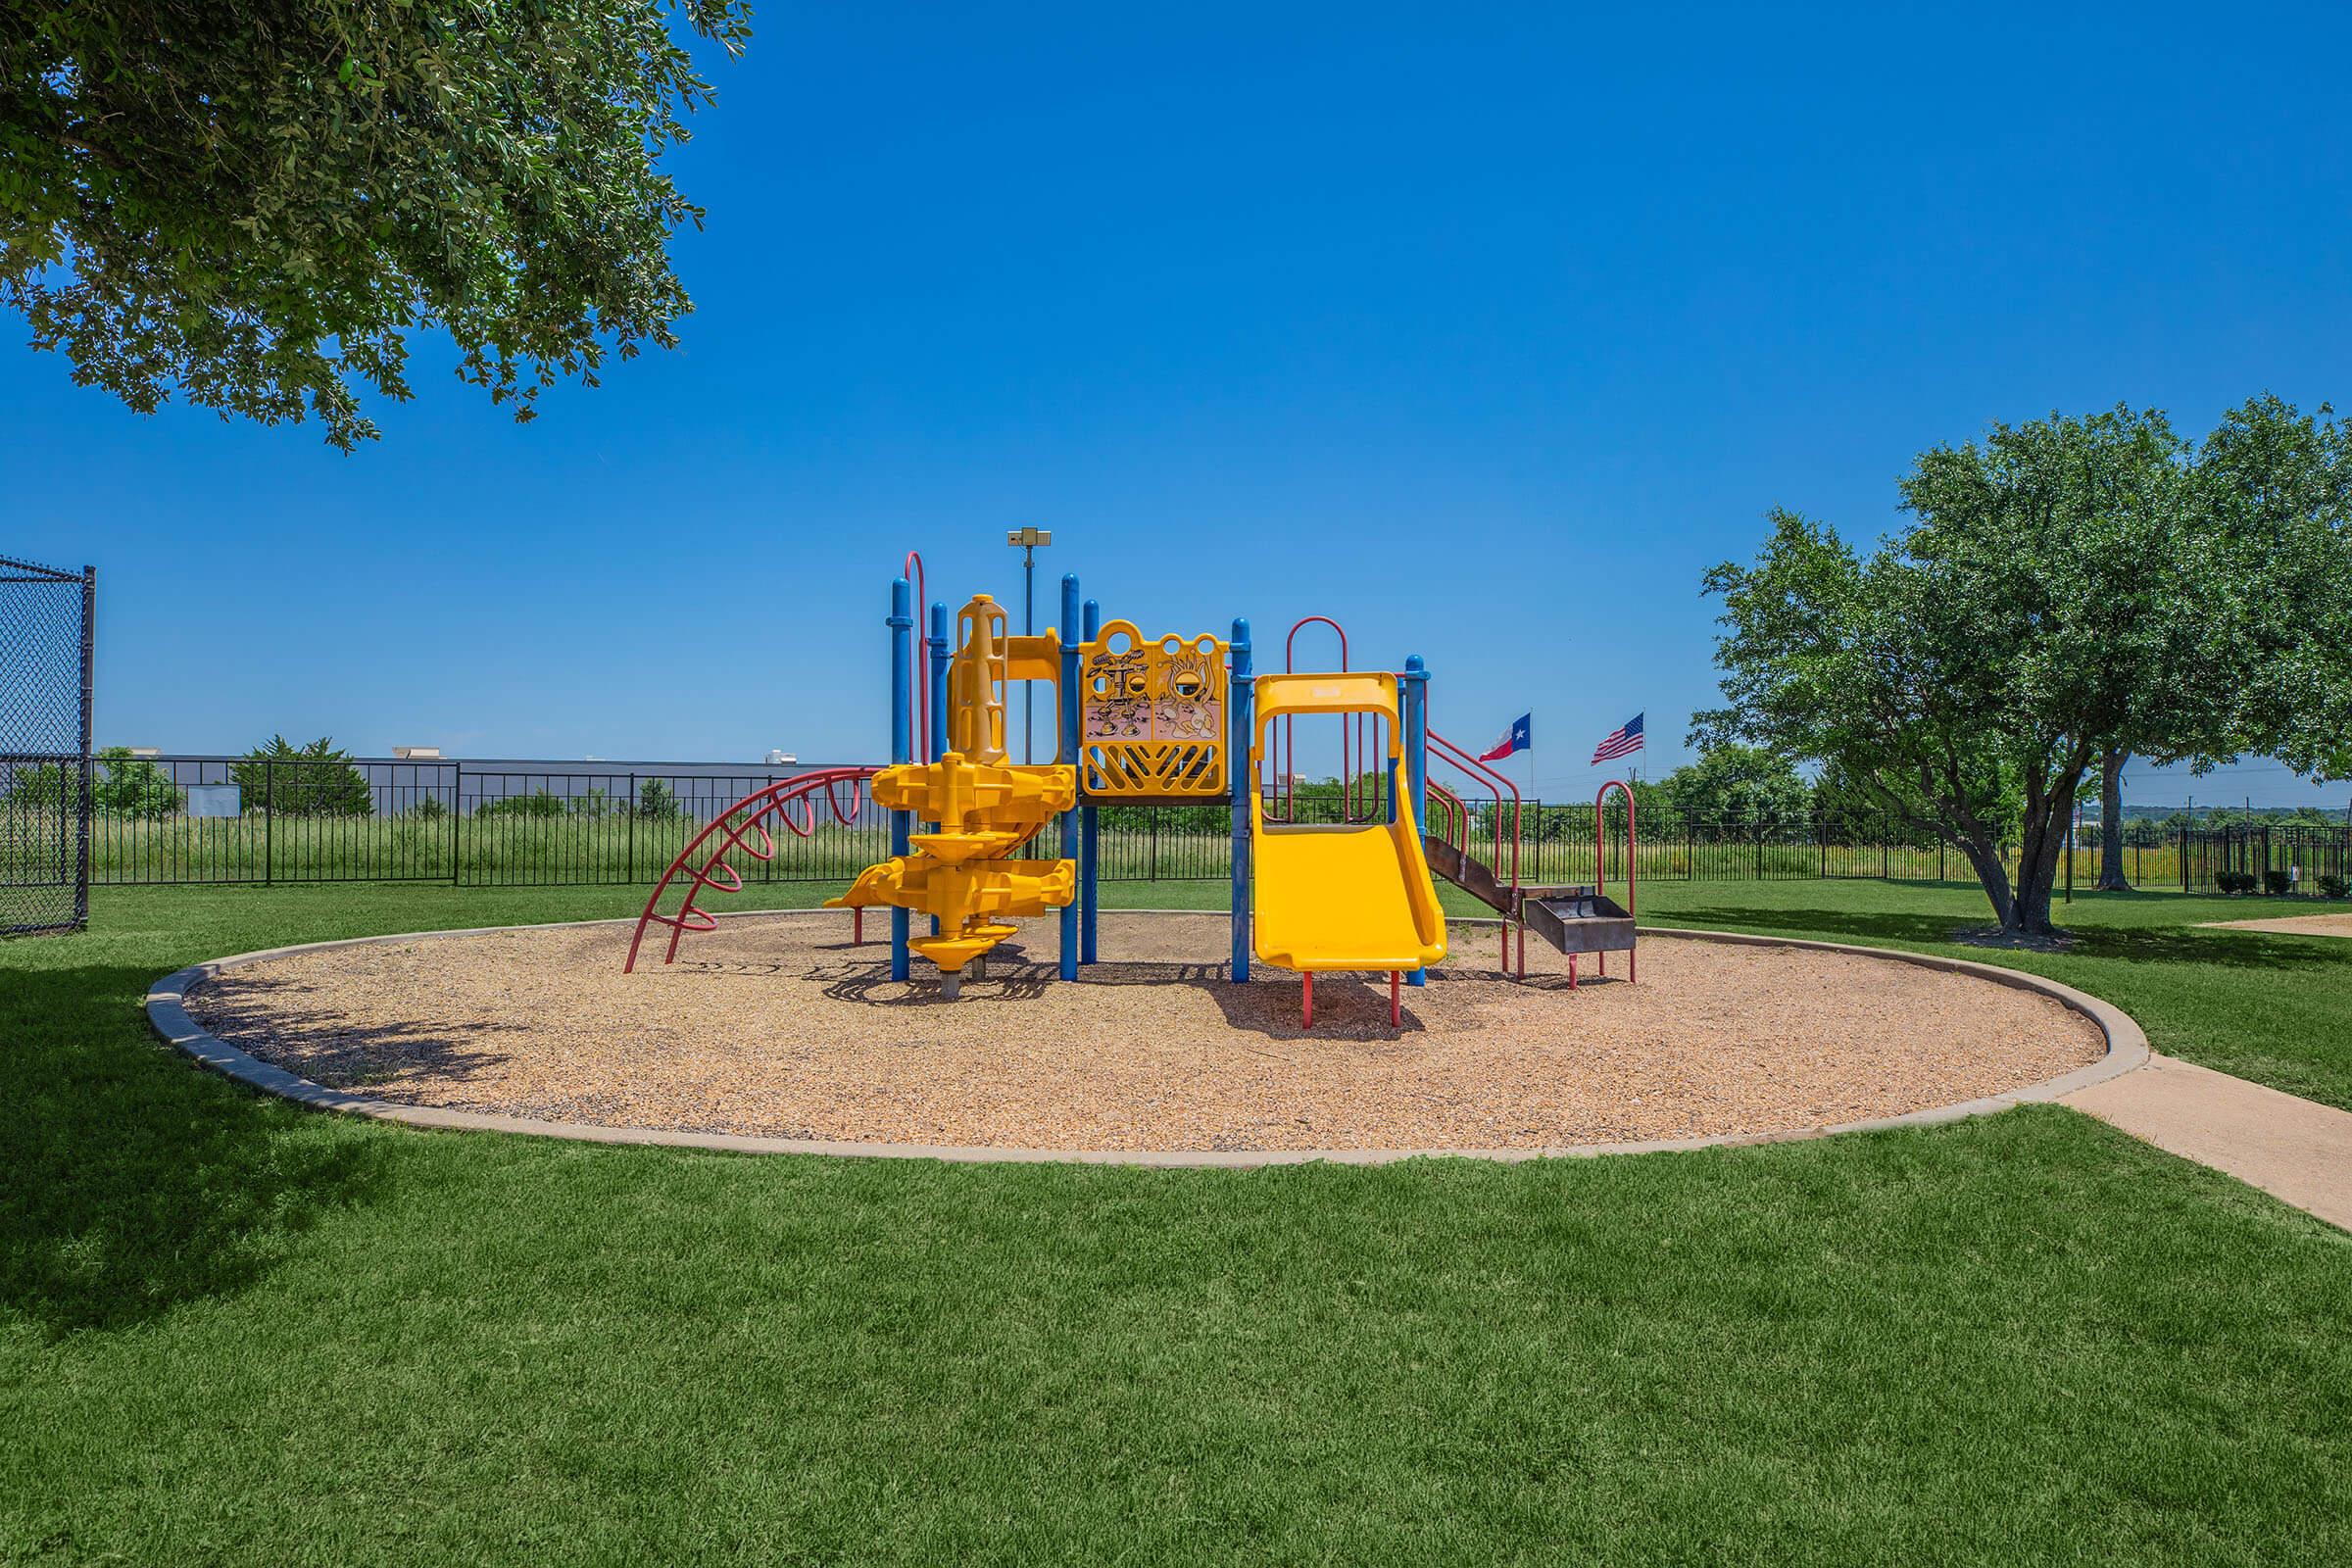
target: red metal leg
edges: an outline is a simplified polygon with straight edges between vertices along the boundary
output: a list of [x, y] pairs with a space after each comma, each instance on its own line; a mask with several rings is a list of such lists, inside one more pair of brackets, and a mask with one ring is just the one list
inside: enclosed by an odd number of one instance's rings
[[1628, 960], [1628, 978], [1629, 984], [1636, 983], [1636, 956], [1633, 951], [1629, 950]]
[[1572, 952], [1569, 956], [1569, 974], [1570, 990], [1575, 990], [1578, 986], [1578, 956]]
[[1518, 926], [1517, 949], [1517, 972], [1520, 979], [1524, 980], [1527, 971], [1526, 964], [1526, 941], [1524, 920]]
[[1393, 1027], [1400, 1026], [1400, 971], [1391, 971], [1391, 1019]]
[[1313, 971], [1302, 971], [1303, 993], [1302, 1015], [1302, 1028], [1311, 1029], [1313, 1013]]
[[862, 926], [862, 906], [853, 906], [853, 945], [863, 945]]
[[1602, 978], [1606, 978], [1606, 954], [1605, 950], [1596, 955], [1598, 965], [1598, 973]]

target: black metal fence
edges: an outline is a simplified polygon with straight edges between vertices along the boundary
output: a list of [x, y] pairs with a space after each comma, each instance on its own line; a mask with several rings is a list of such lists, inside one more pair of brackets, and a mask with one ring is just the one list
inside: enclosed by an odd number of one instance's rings
[[95, 569], [73, 573], [0, 556], [0, 936], [74, 929], [86, 921], [92, 820], [90, 749], [94, 658]]
[[[346, 762], [180, 756], [99, 760], [89, 839], [90, 879], [110, 885], [418, 881], [470, 886], [650, 885], [697, 832], [738, 800], [805, 768], [739, 768], [710, 764], [363, 759]], [[1959, 854], [1885, 819], [1700, 821], [1645, 812], [1636, 868], [1643, 881], [1738, 881], [1830, 879], [1973, 880]], [[2139, 831], [2125, 842], [2126, 872], [2141, 887], [2226, 892], [2221, 873], [2279, 871], [2295, 892], [2322, 893], [2352, 865], [2352, 835], [2340, 829]], [[1099, 844], [1106, 881], [1224, 881], [1229, 875], [1229, 808], [1221, 805], [1102, 808]], [[861, 797], [846, 824], [817, 802], [800, 833], [773, 831], [773, 857], [739, 866], [749, 883], [841, 883], [888, 853], [887, 815]], [[1592, 807], [1527, 804], [1520, 812], [1519, 872], [1524, 883], [1588, 883], [1598, 880]], [[0, 821], [48, 809], [19, 799], [48, 789], [43, 775], [0, 762]], [[1344, 810], [1336, 792], [1304, 790], [1290, 804], [1298, 821], [1335, 820]], [[1494, 857], [1494, 809], [1473, 803], [1467, 830], [1477, 855]], [[1623, 813], [1611, 809], [1603, 837], [1608, 881], [1624, 876]], [[2087, 889], [2097, 873], [2096, 828], [2089, 828], [2076, 849], [2075, 885]], [[1500, 853], [1508, 870], [1508, 816]]]
[[2247, 826], [2189, 831], [2181, 834], [2180, 888], [2192, 891], [2294, 893], [2342, 898], [2352, 889], [2352, 828], [2303, 825]]

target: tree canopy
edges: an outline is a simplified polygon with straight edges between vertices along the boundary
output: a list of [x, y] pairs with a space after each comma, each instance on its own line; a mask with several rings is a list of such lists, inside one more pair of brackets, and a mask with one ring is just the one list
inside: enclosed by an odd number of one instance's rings
[[2004, 929], [2044, 934], [2065, 831], [2085, 770], [2112, 749], [2206, 766], [2243, 752], [2263, 752], [2323, 775], [2352, 765], [2344, 722], [2352, 694], [2352, 500], [2344, 427], [2265, 398], [2233, 411], [2199, 448], [2180, 440], [2162, 414], [2128, 410], [1992, 427], [1983, 441], [1925, 452], [1900, 486], [1911, 525], [1865, 557], [1821, 523], [1783, 510], [1756, 563], [1717, 566], [1706, 585], [1726, 603], [1718, 650], [1726, 706], [1695, 717], [1693, 737], [1711, 746], [1742, 741], [1818, 763], [1899, 818], [1955, 846], [1975, 868]]
[[744, 0], [28, 0], [0, 15], [0, 296], [27, 317], [36, 348], [65, 351], [75, 377], [149, 413], [174, 391], [201, 406], [269, 422], [319, 417], [329, 441], [347, 450], [377, 433], [362, 392], [405, 400], [411, 332], [445, 329], [457, 348], [460, 374], [527, 420], [539, 391], [565, 375], [593, 385], [606, 356], [675, 344], [674, 323], [691, 306], [666, 255], [674, 229], [703, 216], [660, 170], [664, 149], [687, 138], [682, 117], [711, 96], [672, 23], [735, 52], [749, 39]]
[[349, 752], [334, 747], [330, 737], [322, 737], [297, 748], [280, 735], [273, 735], [268, 742], [249, 751], [241, 760], [231, 764], [231, 779], [240, 787], [244, 808], [283, 816], [358, 817], [374, 814], [374, 795], [367, 777], [352, 762]]
[[1662, 799], [1682, 819], [1704, 824], [1740, 823], [1752, 827], [1804, 823], [1813, 815], [1813, 790], [1787, 757], [1747, 746], [1720, 745], [1706, 749], [1694, 761], [1678, 766], [1657, 783]]

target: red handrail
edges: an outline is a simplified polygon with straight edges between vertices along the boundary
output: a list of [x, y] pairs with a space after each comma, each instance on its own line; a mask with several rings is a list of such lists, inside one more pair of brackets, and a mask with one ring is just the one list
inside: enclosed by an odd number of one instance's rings
[[1452, 791], [1433, 782], [1429, 782], [1424, 786], [1438, 804], [1446, 822], [1451, 824], [1454, 830], [1450, 835], [1442, 828], [1435, 835], [1466, 856], [1469, 825], [1469, 813], [1466, 804]]
[[1522, 839], [1521, 813], [1523, 802], [1518, 787], [1505, 776], [1480, 762], [1470, 754], [1433, 730], [1425, 734], [1433, 754], [1467, 776], [1488, 784], [1494, 793], [1496, 805], [1494, 823], [1495, 845], [1495, 868], [1499, 881], [1502, 868], [1501, 815], [1502, 794], [1506, 789], [1511, 797], [1510, 843], [1508, 886], [1515, 890], [1520, 887], [1520, 854]]
[[[1296, 749], [1295, 716], [1285, 716], [1280, 741], [1272, 748], [1273, 797], [1279, 804], [1278, 821], [1295, 821]], [[1285, 673], [1296, 673], [1295, 641], [1299, 632], [1310, 624], [1322, 624], [1331, 627], [1340, 640], [1340, 672], [1349, 671], [1349, 649], [1345, 627], [1333, 617], [1318, 614], [1301, 617], [1291, 626], [1285, 642]], [[1353, 715], [1340, 714], [1341, 733], [1342, 817], [1348, 818], [1353, 815], [1352, 778], [1348, 770], [1349, 745]], [[1283, 767], [1283, 757], [1288, 754], [1292, 771], [1286, 776]]]
[[1624, 868], [1627, 887], [1626, 908], [1629, 915], [1636, 913], [1636, 816], [1635, 798], [1628, 784], [1619, 780], [1609, 780], [1601, 786], [1595, 797], [1595, 893], [1605, 892], [1606, 869], [1604, 844], [1605, 827], [1603, 807], [1609, 791], [1613, 789], [1623, 794], [1628, 813], [1627, 855]]
[[[1438, 758], [1468, 776], [1487, 779], [1494, 787], [1495, 808], [1493, 818], [1494, 839], [1494, 864], [1498, 885], [1503, 858], [1501, 844], [1501, 791], [1508, 788], [1512, 796], [1512, 831], [1508, 885], [1513, 895], [1503, 910], [1500, 925], [1502, 948], [1502, 972], [1508, 977], [1514, 970], [1523, 979], [1526, 973], [1525, 923], [1519, 911], [1520, 803], [1516, 787], [1505, 777], [1490, 769], [1456, 746], [1432, 732], [1427, 737], [1438, 750]], [[1425, 780], [1425, 787], [1451, 800], [1463, 818], [1462, 839], [1459, 847], [1467, 859], [1468, 807], [1459, 796]], [[1518, 947], [1515, 966], [1513, 959], [1513, 927], [1516, 922]]]
[[[1638, 844], [1635, 798], [1628, 783], [1620, 780], [1609, 780], [1602, 785], [1595, 796], [1595, 870], [1594, 893], [1605, 893], [1605, 823], [1603, 807], [1610, 789], [1623, 793], [1628, 814], [1627, 852], [1624, 869], [1627, 889], [1626, 911], [1629, 916], [1636, 915], [1637, 848]], [[1635, 955], [1628, 951], [1628, 983], [1634, 983], [1638, 974]], [[1601, 959], [1605, 976], [1605, 954]]]
[[[623, 973], [632, 973], [647, 925], [658, 923], [672, 928], [663, 962], [673, 962], [680, 937], [687, 931], [705, 932], [716, 929], [715, 917], [696, 905], [704, 888], [724, 893], [741, 892], [745, 884], [728, 858], [738, 849], [760, 861], [774, 858], [774, 840], [762, 822], [772, 814], [794, 837], [809, 838], [815, 830], [813, 796], [821, 788], [834, 819], [848, 826], [862, 808], [863, 783], [881, 769], [868, 766], [820, 769], [776, 782], [738, 801], [716, 815], [680, 851], [655, 886], [633, 934]], [[689, 889], [675, 915], [658, 913], [662, 895], [683, 869]], [[721, 841], [699, 865], [689, 864], [713, 834], [721, 834]], [[838, 791], [844, 782], [850, 785], [849, 805], [845, 808]], [[794, 822], [789, 807], [801, 806], [803, 822]], [[756, 846], [746, 835], [758, 834]]]

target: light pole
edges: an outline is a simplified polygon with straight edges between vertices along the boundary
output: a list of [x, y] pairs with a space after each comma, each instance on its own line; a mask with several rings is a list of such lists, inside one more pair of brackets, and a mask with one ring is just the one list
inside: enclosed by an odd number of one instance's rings
[[[1024, 636], [1034, 636], [1034, 554], [1036, 549], [1052, 545], [1052, 531], [1029, 526], [1007, 532], [1007, 544], [1022, 549], [1024, 554]], [[1024, 682], [1024, 762], [1034, 762], [1034, 714], [1032, 682]], [[1074, 635], [1074, 628], [1064, 628], [1064, 635]]]

